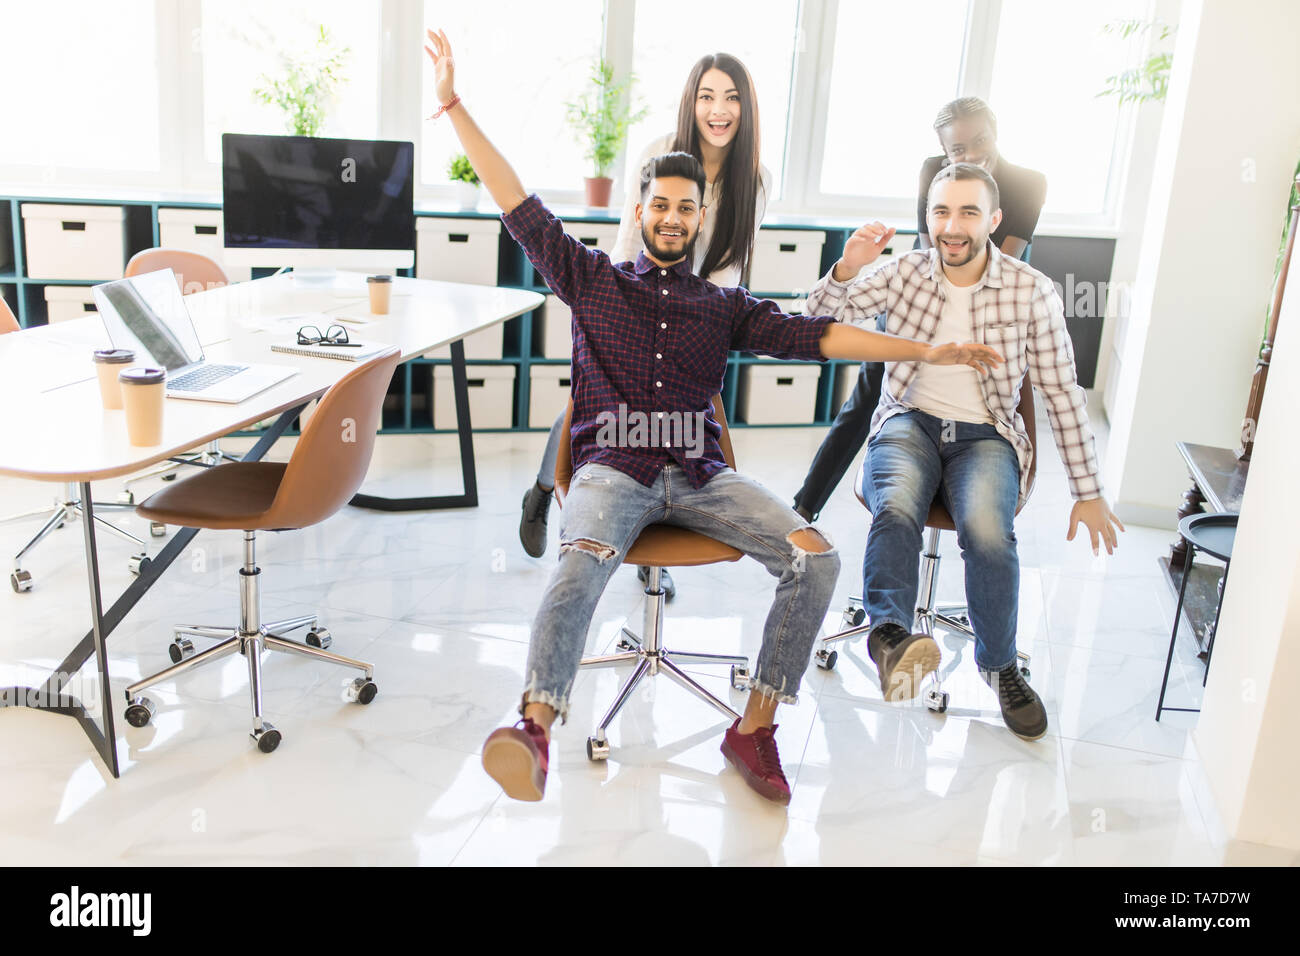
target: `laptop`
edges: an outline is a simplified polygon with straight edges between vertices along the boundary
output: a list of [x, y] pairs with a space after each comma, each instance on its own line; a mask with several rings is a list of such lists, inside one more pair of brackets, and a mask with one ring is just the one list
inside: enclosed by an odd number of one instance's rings
[[296, 374], [297, 370], [288, 366], [229, 364], [206, 361], [195, 329], [174, 274], [170, 268], [93, 286], [92, 293], [113, 347], [132, 349], [145, 362], [167, 369], [166, 394], [169, 398], [234, 404], [240, 402]]

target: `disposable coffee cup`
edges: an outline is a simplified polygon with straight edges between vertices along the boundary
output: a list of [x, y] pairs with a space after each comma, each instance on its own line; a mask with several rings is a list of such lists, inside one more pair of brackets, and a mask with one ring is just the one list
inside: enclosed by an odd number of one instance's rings
[[134, 351], [125, 349], [108, 349], [94, 351], [93, 358], [97, 373], [103, 407], [107, 409], [123, 409], [123, 400], [118, 375], [122, 370], [122, 366], [132, 364], [135, 359]]
[[149, 367], [134, 367], [122, 371], [119, 376], [121, 394], [126, 413], [128, 435], [131, 445], [148, 447], [160, 445], [162, 438], [166, 373], [164, 369]]
[[370, 310], [372, 314], [385, 315], [389, 313], [392, 285], [392, 277], [388, 275], [376, 275], [366, 277], [369, 293]]

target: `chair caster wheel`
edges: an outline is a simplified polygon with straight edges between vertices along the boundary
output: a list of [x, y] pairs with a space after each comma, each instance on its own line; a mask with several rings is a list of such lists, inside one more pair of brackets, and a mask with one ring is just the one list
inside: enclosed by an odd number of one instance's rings
[[322, 627], [313, 627], [306, 636], [305, 643], [311, 647], [321, 649], [327, 649], [332, 643], [332, 638], [328, 630]]
[[151, 566], [151, 560], [148, 555], [144, 553], [140, 553], [130, 557], [128, 563], [128, 567], [131, 574], [138, 576], [146, 571]]
[[739, 665], [732, 665], [730, 672], [730, 681], [733, 688], [741, 691], [749, 689], [750, 672], [747, 667]]
[[161, 522], [150, 522], [150, 535], [153, 537], [165, 537], [167, 533], [167, 526]]
[[127, 490], [119, 493], [116, 500], [118, 504], [132, 506], [136, 503], [133, 492]]
[[281, 744], [282, 736], [270, 723], [263, 722], [262, 730], [254, 730], [250, 734], [260, 751], [268, 754], [273, 752]]
[[945, 713], [948, 707], [950, 696], [948, 692], [931, 689], [926, 693], [925, 700], [925, 704], [928, 709], [936, 713]]
[[11, 586], [15, 593], [22, 593], [30, 591], [33, 587], [31, 572], [24, 570], [18, 570], [11, 573]]
[[168, 648], [169, 656], [173, 663], [179, 663], [194, 656], [196, 652], [194, 644], [190, 639], [182, 637], [176, 637]]
[[1027, 682], [1030, 678], [1031, 674], [1029, 667], [1022, 665], [1019, 669], [1020, 674]]
[[370, 678], [360, 677], [354, 680], [348, 685], [347, 696], [350, 701], [365, 705], [370, 703], [377, 694], [377, 686]]
[[850, 603], [844, 610], [842, 618], [842, 624], [844, 630], [861, 626], [866, 617], [864, 608]]
[[588, 759], [594, 762], [600, 762], [608, 759], [610, 750], [608, 742], [599, 740], [595, 737], [589, 737], [586, 744], [586, 751]]
[[136, 728], [142, 728], [148, 725], [156, 711], [155, 705], [149, 698], [140, 696], [130, 700], [125, 712], [125, 717], [129, 725]]
[[636, 646], [629, 640], [625, 638], [621, 638], [616, 645], [616, 649], [621, 652], [631, 652], [636, 650]]
[[817, 664], [821, 669], [829, 671], [833, 670], [837, 661], [838, 656], [838, 652], [833, 650], [828, 651], [823, 649], [816, 652], [816, 658]]

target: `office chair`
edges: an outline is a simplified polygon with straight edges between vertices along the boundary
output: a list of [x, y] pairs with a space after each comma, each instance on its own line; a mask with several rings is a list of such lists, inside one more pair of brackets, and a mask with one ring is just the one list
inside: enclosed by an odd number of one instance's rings
[[[32, 574], [21, 566], [23, 557], [48, 535], [68, 521], [84, 517], [84, 511], [78, 498], [79, 490], [76, 482], [68, 482], [63, 485], [62, 495], [56, 499], [52, 512], [48, 507], [0, 519], [1, 524], [33, 517], [46, 516], [47, 520], [34, 537], [15, 555], [10, 579], [12, 589], [17, 593], [25, 593], [31, 590], [33, 583]], [[20, 325], [6, 302], [0, 297], [0, 334], [20, 331]], [[103, 529], [144, 548], [143, 540], [95, 514], [95, 518]], [[130, 570], [137, 574], [149, 561], [143, 550], [130, 558]], [[129, 506], [110, 503], [96, 504], [96, 510], [131, 510]]]
[[[244, 562], [240, 572], [240, 617], [238, 626], [185, 625], [176, 627], [169, 652], [173, 665], [126, 688], [126, 719], [133, 727], [147, 726], [157, 708], [141, 691], [239, 651], [247, 657], [252, 711], [252, 737], [261, 752], [270, 753], [281, 743], [281, 733], [263, 718], [261, 655], [264, 649], [295, 653], [362, 671], [348, 686], [348, 699], [366, 705], [377, 695], [372, 664], [328, 652], [332, 637], [313, 614], [263, 624], [260, 609], [260, 570], [256, 564], [256, 532], [298, 529], [323, 521], [347, 504], [364, 479], [373, 449], [383, 399], [401, 354], [394, 347], [348, 373], [328, 391], [302, 433], [288, 463], [238, 462], [201, 471], [152, 495], [136, 509], [144, 517], [176, 526], [244, 531]], [[196, 654], [192, 637], [220, 639], [216, 644]], [[305, 644], [286, 638], [283, 634], [304, 627], [310, 628]]]
[[[173, 270], [183, 295], [229, 285], [229, 280], [219, 264], [207, 256], [193, 252], [155, 247], [141, 251], [132, 256], [125, 269], [124, 278], [168, 268]], [[170, 458], [157, 468], [131, 477], [123, 485], [123, 490], [118, 499], [119, 503], [133, 506], [135, 502], [131, 486], [143, 480], [160, 476], [165, 482], [176, 479], [179, 464], [208, 468], [226, 461], [235, 462], [241, 459], [222, 450], [218, 440], [213, 440], [201, 451], [189, 452]], [[151, 525], [151, 535], [161, 536], [166, 533], [163, 525]]]
[[[621, 563], [649, 568], [641, 636], [624, 627], [618, 653], [581, 659], [579, 668], [605, 667], [634, 662], [634, 670], [627, 678], [587, 744], [587, 757], [595, 762], [609, 758], [607, 729], [643, 678], [664, 674], [733, 721], [741, 716], [690, 677], [676, 664], [729, 664], [732, 686], [744, 690], [749, 676], [747, 657], [670, 650], [662, 645], [665, 594], [661, 586], [661, 569], [738, 561], [744, 553], [701, 533], [665, 524], [653, 524], [644, 529], [623, 556]], [[572, 400], [566, 412], [556, 464], [555, 498], [562, 508], [573, 473], [570, 440]], [[713, 396], [713, 409], [721, 428], [720, 443], [727, 465], [736, 467], [721, 396]]]
[[[956, 524], [937, 494], [925, 522], [926, 538], [919, 564], [918, 606], [915, 612], [915, 628], [933, 637], [936, 624], [972, 642], [975, 637], [966, 604], [936, 604], [940, 551], [940, 533], [945, 530], [956, 531]], [[839, 653], [829, 648], [831, 644], [870, 633], [871, 623], [866, 621], [861, 597], [855, 596], [849, 599], [842, 622], [847, 628], [824, 638], [813, 656], [823, 670], [833, 670]], [[1035, 411], [1032, 387], [1027, 377], [1022, 381], [1020, 399], [1017, 410], [1023, 420], [1032, 450], [1025, 501], [1032, 490], [1036, 477], [1037, 456]], [[947, 708], [950, 694], [943, 690], [940, 675], [936, 670], [932, 685], [925, 695], [925, 704], [931, 710], [942, 714]], [[1021, 674], [1028, 680], [1030, 655], [1017, 650]], [[854, 485], [855, 495], [864, 508], [868, 507], [861, 493], [861, 480]], [[1023, 506], [1022, 502], [1016, 509], [1017, 515]]]

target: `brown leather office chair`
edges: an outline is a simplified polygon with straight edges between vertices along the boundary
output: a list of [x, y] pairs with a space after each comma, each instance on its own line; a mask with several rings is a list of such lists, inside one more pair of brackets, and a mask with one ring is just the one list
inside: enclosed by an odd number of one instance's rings
[[[205, 470], [151, 496], [136, 509], [147, 519], [179, 526], [244, 531], [244, 563], [240, 573], [240, 622], [238, 626], [178, 626], [169, 652], [174, 665], [126, 688], [126, 719], [134, 727], [146, 726], [156, 709], [140, 691], [238, 651], [247, 656], [252, 707], [252, 733], [260, 750], [269, 753], [279, 745], [282, 735], [262, 717], [261, 654], [263, 648], [296, 653], [364, 671], [349, 686], [349, 699], [366, 705], [377, 693], [371, 664], [327, 652], [331, 639], [314, 614], [263, 624], [260, 615], [259, 569], [255, 559], [256, 531], [297, 529], [323, 521], [345, 505], [363, 482], [372, 453], [384, 395], [401, 356], [395, 347], [349, 372], [324, 395], [318, 409], [302, 433], [288, 463], [240, 462]], [[196, 654], [190, 637], [219, 638], [219, 643]], [[311, 627], [305, 644], [281, 635], [300, 627]]]
[[[182, 296], [230, 284], [225, 272], [216, 261], [202, 254], [183, 250], [155, 247], [140, 251], [131, 257], [124, 272], [124, 278], [169, 268], [175, 273]], [[228, 461], [239, 461], [239, 457], [225, 452], [221, 449], [219, 441], [213, 440], [200, 451], [193, 451], [181, 454], [144, 473], [134, 475], [123, 484], [123, 492], [117, 497], [120, 504], [135, 505], [131, 486], [140, 481], [159, 476], [165, 481], [175, 480], [180, 463], [206, 468]], [[151, 525], [151, 534], [157, 537], [166, 534], [165, 527], [159, 522]]]
[[[602, 761], [610, 755], [606, 731], [642, 678], [663, 673], [734, 721], [740, 715], [690, 677], [675, 662], [731, 665], [731, 684], [743, 690], [749, 677], [747, 657], [667, 650], [662, 643], [665, 594], [661, 587], [661, 569], [738, 561], [744, 553], [701, 533], [665, 524], [653, 524], [645, 528], [622, 557], [623, 564], [649, 567], [642, 632], [639, 636], [624, 627], [618, 653], [582, 659], [580, 669], [636, 663], [632, 674], [627, 678], [587, 744], [588, 759]], [[556, 500], [562, 506], [573, 473], [570, 440], [572, 400], [566, 412], [556, 464], [555, 483]], [[720, 444], [727, 464], [735, 468], [735, 460], [720, 396], [713, 396], [713, 410], [721, 429]]]
[[[973, 642], [975, 636], [965, 604], [935, 605], [940, 561], [939, 547], [941, 531], [956, 531], [956, 526], [940, 496], [936, 496], [925, 522], [927, 534], [919, 565], [918, 606], [915, 613], [915, 628], [933, 636], [936, 624]], [[823, 639], [814, 656], [818, 666], [826, 670], [834, 669], [838, 654], [829, 647], [834, 643], [869, 633], [872, 624], [866, 620], [861, 597], [850, 597], [843, 622], [850, 627]], [[1033, 453], [1031, 457], [1025, 499], [1031, 493], [1036, 478], [1037, 454], [1035, 410], [1032, 387], [1027, 378], [1022, 382], [1020, 399], [1017, 410], [1023, 420]], [[936, 672], [934, 681], [925, 696], [926, 707], [940, 714], [947, 709], [949, 694], [943, 690], [940, 675]], [[1027, 679], [1030, 675], [1028, 654], [1017, 650], [1021, 673]], [[854, 493], [864, 508], [868, 507], [861, 494], [860, 482], [855, 482]]]

